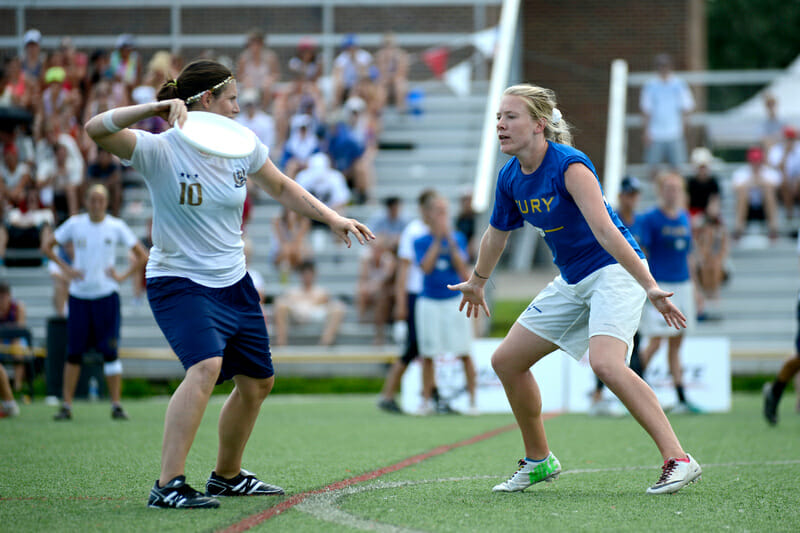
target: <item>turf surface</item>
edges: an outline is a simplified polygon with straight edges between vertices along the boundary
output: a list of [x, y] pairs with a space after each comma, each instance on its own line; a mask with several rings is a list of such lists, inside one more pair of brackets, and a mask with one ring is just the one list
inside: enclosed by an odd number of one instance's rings
[[[704, 466], [703, 480], [672, 496], [648, 497], [643, 490], [659, 476], [659, 458], [652, 443], [630, 417], [616, 419], [564, 414], [546, 422], [550, 445], [565, 469], [559, 481], [515, 494], [491, 494], [491, 486], [513, 472], [522, 449], [518, 432], [511, 431], [471, 445], [457, 448], [399, 471], [322, 496], [316, 496], [257, 526], [253, 530], [288, 531], [351, 531], [355, 528], [390, 529], [384, 526], [427, 531], [634, 531], [795, 531], [800, 529], [800, 488], [796, 482], [800, 473], [800, 416], [794, 414], [789, 401], [783, 402], [780, 425], [770, 429], [761, 418], [759, 396], [735, 394], [733, 411], [729, 414], [670, 417], [683, 444]], [[56, 409], [39, 404], [24, 407], [20, 418], [0, 420], [0, 531], [210, 531], [223, 529], [295, 495], [387, 466], [445, 444], [461, 441], [511, 423], [511, 415], [470, 417], [444, 416], [421, 418], [387, 415], [375, 409], [372, 396], [275, 396], [266, 402], [245, 456], [245, 468], [286, 489], [288, 497], [225, 499], [218, 510], [180, 511], [147, 509], [144, 503], [158, 471], [165, 398], [126, 402], [132, 421], [112, 422], [107, 404], [76, 404], [74, 421], [57, 423], [50, 419]], [[214, 397], [187, 462], [187, 480], [201, 489], [213, 466], [216, 450], [216, 420], [222, 399]]]

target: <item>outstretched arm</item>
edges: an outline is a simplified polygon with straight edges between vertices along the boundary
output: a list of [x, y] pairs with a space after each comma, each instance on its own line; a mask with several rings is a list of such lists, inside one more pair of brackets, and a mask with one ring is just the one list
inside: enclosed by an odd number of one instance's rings
[[653, 304], [663, 315], [667, 324], [676, 328], [686, 327], [686, 318], [681, 312], [669, 299], [672, 293], [660, 289], [647, 267], [610, 218], [597, 180], [593, 173], [583, 164], [576, 163], [569, 166], [565, 175], [566, 188], [575, 201], [598, 242], [609, 253], [626, 269], [647, 292], [647, 296]]
[[458, 309], [462, 311], [466, 305], [468, 317], [478, 317], [479, 310], [483, 309], [487, 317], [491, 315], [484, 297], [484, 287], [502, 254], [509, 236], [511, 232], [499, 230], [490, 225], [485, 232], [481, 240], [478, 256], [475, 267], [466, 281], [456, 285], [447, 285], [450, 290], [462, 292], [462, 300]]

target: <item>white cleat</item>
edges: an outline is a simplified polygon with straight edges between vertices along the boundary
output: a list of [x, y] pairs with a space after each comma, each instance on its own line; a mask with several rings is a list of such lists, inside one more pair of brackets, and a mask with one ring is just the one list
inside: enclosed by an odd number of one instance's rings
[[701, 467], [691, 455], [687, 454], [688, 461], [683, 461], [672, 458], [665, 461], [662, 467], [662, 473], [658, 481], [652, 486], [647, 489], [647, 494], [667, 494], [676, 492], [685, 486], [700, 479], [702, 472]]
[[544, 461], [533, 463], [527, 462], [523, 459], [518, 462], [519, 468], [508, 480], [493, 487], [493, 492], [513, 492], [522, 491], [534, 484], [542, 481], [549, 482], [556, 480], [561, 471], [561, 466], [559, 461], [551, 452]]

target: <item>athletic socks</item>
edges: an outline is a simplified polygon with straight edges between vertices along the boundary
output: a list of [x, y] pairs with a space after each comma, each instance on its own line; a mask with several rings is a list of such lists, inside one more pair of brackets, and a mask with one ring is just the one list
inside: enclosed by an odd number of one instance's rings
[[681, 384], [682, 385], [677, 385], [675, 386], [678, 397], [680, 403], [686, 403], [686, 400], [683, 385]]
[[780, 399], [783, 393], [787, 383], [779, 381], [780, 380], [775, 380], [772, 386], [772, 392], [776, 405]]
[[550, 454], [549, 454], [540, 460], [537, 460], [531, 459], [526, 456], [524, 460], [526, 463], [531, 464], [539, 464], [545, 462], [550, 456]]

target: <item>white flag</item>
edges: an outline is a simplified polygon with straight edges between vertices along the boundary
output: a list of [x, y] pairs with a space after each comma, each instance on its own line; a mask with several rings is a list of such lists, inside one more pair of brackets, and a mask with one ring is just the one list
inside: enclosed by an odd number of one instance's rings
[[497, 27], [493, 27], [472, 34], [472, 43], [486, 58], [493, 57], [497, 41]]
[[469, 95], [472, 75], [472, 66], [469, 59], [458, 64], [445, 72], [443, 77], [444, 81], [448, 86], [457, 96], [462, 97]]

